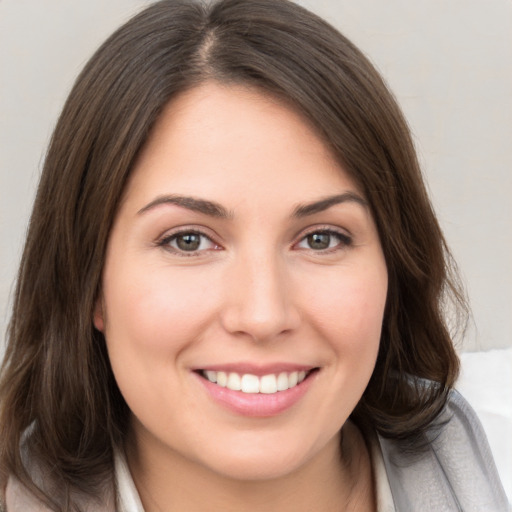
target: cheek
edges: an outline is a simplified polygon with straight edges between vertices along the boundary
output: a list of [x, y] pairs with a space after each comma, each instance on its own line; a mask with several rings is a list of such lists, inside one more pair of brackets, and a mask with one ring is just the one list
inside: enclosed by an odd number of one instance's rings
[[311, 287], [315, 290], [310, 299], [312, 306], [311, 315], [318, 319], [319, 326], [327, 332], [331, 338], [346, 346], [352, 345], [354, 349], [364, 350], [367, 344], [374, 345], [379, 343], [387, 292], [387, 273], [378, 268], [371, 268], [366, 271], [353, 272], [349, 271], [333, 276], [325, 287]]
[[107, 285], [104, 292], [104, 302], [106, 317], [106, 335], [109, 343], [121, 342], [125, 345], [141, 346], [153, 349], [157, 352], [168, 350], [173, 347], [177, 349], [179, 345], [200, 335], [203, 323], [212, 311], [212, 304], [206, 298], [200, 276], [185, 272], [177, 273], [164, 268], [152, 269], [142, 266], [143, 272], [133, 269], [127, 270], [119, 266], [106, 280]]

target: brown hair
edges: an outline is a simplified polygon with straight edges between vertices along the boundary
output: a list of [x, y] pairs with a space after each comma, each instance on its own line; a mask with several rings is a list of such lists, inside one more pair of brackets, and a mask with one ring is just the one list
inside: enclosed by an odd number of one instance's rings
[[414, 439], [429, 426], [441, 410], [459, 369], [444, 315], [448, 298], [459, 308], [465, 304], [450, 273], [453, 267], [441, 231], [429, 201], [406, 122], [378, 73], [357, 48], [325, 21], [287, 0], [222, 0], [207, 6], [195, 2], [166, 0], [153, 4], [114, 33], [93, 56], [75, 83], [53, 134], [41, 178], [21, 262], [0, 385], [0, 457], [2, 485], [11, 474], [37, 493], [34, 483], [24, 468], [20, 445], [25, 446], [36, 459], [51, 467], [56, 487], [39, 494], [53, 510], [72, 510], [72, 492], [94, 493], [113, 465], [113, 447], [122, 445], [130, 413], [118, 389], [110, 367], [102, 334], [93, 328], [92, 317], [99, 286], [109, 232], [132, 166], [161, 110], [176, 94], [207, 80], [247, 84], [286, 100], [310, 120], [364, 191], [377, 225], [389, 273], [389, 288], [378, 361], [370, 382], [353, 415], [354, 421], [389, 438]]

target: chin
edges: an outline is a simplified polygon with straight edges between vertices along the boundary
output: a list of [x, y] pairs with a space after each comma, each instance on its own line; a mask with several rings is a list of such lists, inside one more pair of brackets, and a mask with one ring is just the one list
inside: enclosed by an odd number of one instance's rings
[[215, 454], [202, 454], [203, 464], [215, 473], [229, 479], [237, 481], [260, 481], [280, 479], [297, 472], [309, 465], [313, 458], [320, 457], [325, 453], [333, 448], [334, 443], [338, 443], [339, 436], [338, 435], [325, 443], [312, 443], [309, 447], [305, 445], [304, 436], [288, 436], [286, 440], [278, 439], [269, 440], [255, 439], [249, 441], [234, 443], [227, 446], [218, 445]]
[[209, 469], [215, 473], [227, 479], [238, 481], [261, 481], [281, 479], [297, 471], [305, 462], [295, 455], [291, 455], [288, 457], [276, 453], [276, 454], [255, 455], [240, 454], [239, 456], [225, 457], [221, 464], [210, 465]]

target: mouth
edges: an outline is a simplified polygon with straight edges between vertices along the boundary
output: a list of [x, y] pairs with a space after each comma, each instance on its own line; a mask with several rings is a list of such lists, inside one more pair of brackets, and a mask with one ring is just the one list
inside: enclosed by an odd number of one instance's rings
[[260, 394], [271, 395], [280, 393], [295, 388], [308, 379], [315, 373], [319, 371], [319, 368], [312, 368], [308, 370], [283, 371], [278, 373], [270, 373], [260, 376], [249, 373], [240, 373], [232, 371], [198, 370], [196, 371], [202, 378], [219, 387], [247, 394]]

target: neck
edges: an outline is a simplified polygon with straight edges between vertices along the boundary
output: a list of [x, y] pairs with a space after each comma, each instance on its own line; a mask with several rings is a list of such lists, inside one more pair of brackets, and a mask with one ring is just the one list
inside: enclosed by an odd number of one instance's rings
[[141, 450], [134, 438], [128, 440], [126, 453], [130, 469], [144, 507], [145, 512], [169, 512], [180, 510], [207, 512], [221, 510], [225, 512], [254, 512], [264, 510], [270, 512], [302, 512], [314, 510], [318, 512], [361, 511], [375, 511], [375, 503], [369, 454], [361, 434], [352, 423], [348, 422], [343, 429], [343, 436], [339, 435], [329, 441], [322, 451], [301, 467], [290, 473], [280, 477], [266, 480], [240, 480], [217, 473], [206, 467], [184, 458], [175, 452], [160, 451], [158, 455], [152, 450]]

